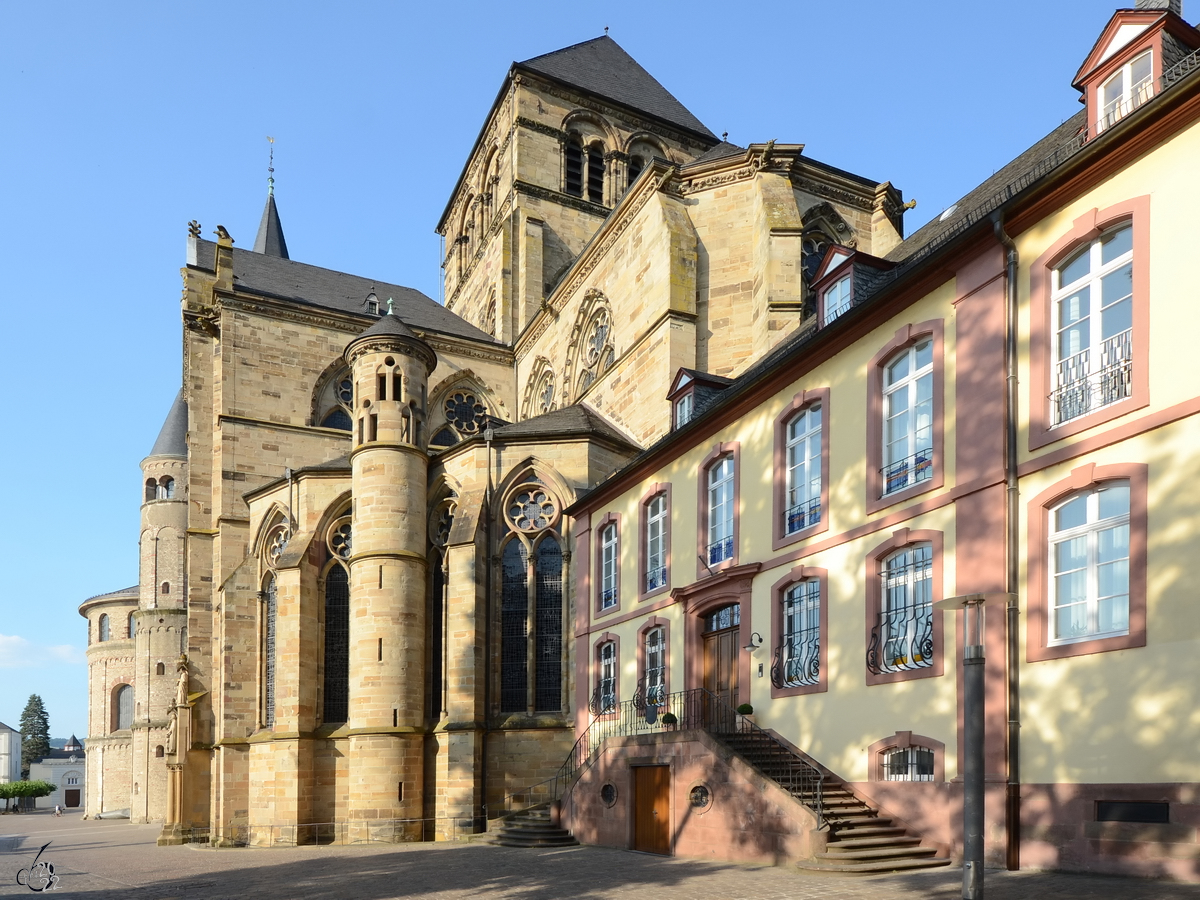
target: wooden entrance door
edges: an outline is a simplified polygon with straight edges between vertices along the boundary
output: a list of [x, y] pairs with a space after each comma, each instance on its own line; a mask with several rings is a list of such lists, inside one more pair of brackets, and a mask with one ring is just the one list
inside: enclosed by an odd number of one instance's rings
[[663, 855], [670, 855], [670, 820], [669, 805], [670, 775], [669, 766], [663, 765], [634, 767], [634, 828], [633, 849]]
[[739, 627], [736, 626], [704, 634], [703, 657], [703, 676], [705, 689], [735, 709], [739, 705], [738, 695], [739, 691], [738, 678]]
[[64, 805], [68, 808], [77, 808], [80, 804], [80, 789], [65, 789], [65, 800]]

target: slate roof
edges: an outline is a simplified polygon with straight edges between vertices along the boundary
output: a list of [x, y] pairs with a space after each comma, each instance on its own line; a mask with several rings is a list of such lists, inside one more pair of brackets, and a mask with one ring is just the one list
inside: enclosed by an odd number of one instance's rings
[[181, 388], [175, 399], [157, 438], [148, 456], [170, 456], [187, 457], [186, 436], [188, 421], [188, 413], [186, 401]]
[[715, 138], [714, 134], [609, 36], [605, 35], [517, 63], [516, 67], [532, 71], [612, 100], [707, 137]]
[[[415, 329], [496, 344], [492, 336], [470, 324], [418, 290], [286, 259], [248, 251], [236, 247], [232, 250], [235, 287], [240, 291], [297, 303], [361, 315], [368, 314], [365, 297], [374, 291], [382, 308], [389, 297], [394, 300], [394, 311]], [[211, 271], [215, 268], [215, 243], [197, 240], [197, 267]]]
[[515, 423], [496, 428], [494, 433], [498, 439], [509, 439], [519, 437], [558, 437], [583, 434], [602, 437], [625, 446], [637, 449], [638, 445], [599, 414], [584, 405], [576, 404]]
[[139, 593], [139, 585], [135, 585], [123, 589], [100, 594], [87, 598], [86, 602], [111, 598], [115, 598], [132, 594], [135, 595]]
[[253, 252], [286, 259], [290, 258], [288, 252], [272, 189], [269, 193], [253, 248]]
[[743, 154], [746, 152], [746, 148], [737, 145], [726, 141], [722, 141], [686, 165], [694, 165]]

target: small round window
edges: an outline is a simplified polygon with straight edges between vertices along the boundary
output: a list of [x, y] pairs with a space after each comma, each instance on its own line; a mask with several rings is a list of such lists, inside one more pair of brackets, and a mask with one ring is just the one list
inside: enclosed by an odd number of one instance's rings
[[617, 798], [617, 791], [615, 785], [606, 782], [601, 788], [600, 793], [600, 797], [605, 806], [610, 808], [615, 805]]
[[705, 810], [711, 805], [711, 794], [709, 788], [705, 785], [696, 785], [691, 790], [689, 794], [689, 803], [692, 808], [699, 810]]

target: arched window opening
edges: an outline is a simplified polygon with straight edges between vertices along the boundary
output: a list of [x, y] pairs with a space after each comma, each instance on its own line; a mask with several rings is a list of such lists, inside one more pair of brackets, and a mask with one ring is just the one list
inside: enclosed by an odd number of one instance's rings
[[633, 155], [629, 158], [628, 169], [628, 182], [631, 187], [645, 167], [645, 161], [641, 155]]
[[884, 781], [934, 781], [935, 757], [933, 750], [925, 747], [911, 746], [909, 747], [892, 749], [884, 754], [883, 763]]
[[263, 636], [262, 655], [263, 688], [262, 693], [262, 723], [265, 728], [273, 729], [275, 716], [276, 641], [277, 619], [277, 583], [273, 575], [268, 578], [263, 595], [262, 617], [263, 621], [262, 632]]
[[597, 697], [596, 702], [593, 706], [593, 713], [598, 716], [615, 711], [616, 705], [617, 671], [617, 663], [616, 642], [607, 640], [598, 647], [599, 676], [597, 686]]
[[145, 484], [144, 501], [151, 501], [157, 499], [157, 482], [152, 478], [148, 478]]
[[783, 632], [772, 670], [772, 679], [776, 687], [785, 688], [817, 685], [820, 680], [821, 638], [820, 629], [821, 615], [820, 580], [810, 579], [794, 584], [782, 596], [782, 616]]
[[173, 499], [175, 491], [174, 483], [174, 479], [168, 476], [163, 476], [158, 482], [156, 495], [158, 499]]
[[98, 640], [102, 642], [110, 640], [110, 622], [108, 614], [102, 614], [98, 620]]
[[528, 616], [527, 550], [520, 540], [514, 538], [505, 546], [502, 556], [501, 641], [501, 712], [524, 712], [527, 704], [527, 623]]
[[160, 675], [160, 676], [165, 674], [165, 666], [163, 662], [158, 662], [156, 665], [156, 675]]
[[594, 144], [587, 150], [587, 178], [588, 198], [590, 202], [600, 204], [604, 203], [604, 182], [605, 168], [604, 153], [602, 145]]
[[933, 552], [931, 542], [921, 542], [903, 548], [882, 559], [879, 572], [881, 605], [878, 622], [872, 633], [868, 654], [868, 665], [874, 672], [885, 673], [905, 671], [932, 666], [934, 661]]
[[584, 160], [582, 147], [574, 140], [569, 140], [564, 148], [565, 166], [565, 177], [564, 190], [566, 194], [583, 198], [584, 176], [583, 178]]
[[821, 518], [822, 474], [822, 408], [820, 403], [814, 403], [798, 413], [787, 423], [785, 435], [785, 501], [783, 534], [791, 534], [819, 523]]
[[353, 432], [353, 422], [352, 417], [354, 393], [354, 385], [348, 368], [343, 367], [328, 377], [323, 383], [319, 383], [316, 399], [314, 403], [313, 422], [323, 427]]
[[707, 470], [708, 529], [706, 563], [711, 566], [733, 558], [733, 533], [735, 509], [734, 499], [734, 457], [726, 454]]
[[170, 595], [170, 583], [167, 581], [163, 581], [161, 585], [160, 591], [162, 595]]
[[136, 628], [135, 613], [131, 612], [128, 617], [127, 622], [127, 634], [130, 639], [135, 638]]
[[933, 412], [934, 408], [933, 339], [928, 337], [896, 354], [883, 368], [883, 466], [883, 494], [893, 493], [929, 479], [933, 476]]
[[647, 632], [645, 636], [645, 699], [647, 704], [660, 706], [665, 704], [666, 666], [666, 646], [664, 628], [656, 627]]
[[535, 710], [539, 712], [558, 712], [561, 707], [562, 659], [563, 640], [562, 635], [562, 554], [559, 543], [553, 535], [546, 535], [538, 545], [536, 552], [536, 609], [535, 627], [536, 653]]
[[349, 579], [345, 568], [335, 564], [326, 577], [325, 586], [325, 621], [323, 723], [342, 723], [348, 720], [349, 680]]
[[164, 758], [164, 749], [163, 745], [157, 745], [155, 749], [155, 758]]
[[127, 683], [117, 686], [113, 696], [113, 716], [112, 727], [115, 731], [131, 729], [133, 717], [134, 697], [133, 687]]

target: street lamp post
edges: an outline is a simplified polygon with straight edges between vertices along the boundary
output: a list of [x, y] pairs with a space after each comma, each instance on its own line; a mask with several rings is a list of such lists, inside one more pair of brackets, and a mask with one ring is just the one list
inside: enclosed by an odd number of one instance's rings
[[983, 900], [984, 896], [984, 693], [984, 606], [990, 604], [1004, 604], [1009, 595], [976, 593], [945, 599], [935, 604], [935, 609], [964, 612], [962, 638], [964, 698], [964, 735], [963, 872], [963, 900]]

